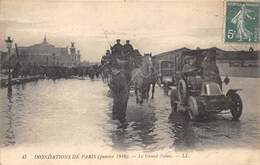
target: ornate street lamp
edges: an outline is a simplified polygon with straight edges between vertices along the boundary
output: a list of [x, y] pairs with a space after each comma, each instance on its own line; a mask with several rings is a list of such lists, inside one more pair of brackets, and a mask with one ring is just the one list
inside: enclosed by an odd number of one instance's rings
[[9, 57], [8, 62], [8, 87], [11, 86], [11, 65], [10, 67], [11, 63], [11, 51], [13, 40], [10, 39], [12, 38], [8, 36], [7, 40], [5, 40], [7, 49], [8, 49], [8, 53]]

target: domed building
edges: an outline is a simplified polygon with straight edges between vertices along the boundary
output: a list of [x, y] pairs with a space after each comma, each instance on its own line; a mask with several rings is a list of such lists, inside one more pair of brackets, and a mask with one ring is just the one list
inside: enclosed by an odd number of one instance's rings
[[72, 51], [69, 53], [68, 47], [56, 47], [48, 42], [46, 36], [45, 36], [42, 43], [36, 44], [30, 46], [24, 47], [18, 47], [19, 57], [20, 55], [20, 61], [21, 65], [28, 65], [49, 66], [72, 66], [76, 65], [80, 63], [80, 54], [78, 54], [75, 47], [73, 42], [70, 49]]

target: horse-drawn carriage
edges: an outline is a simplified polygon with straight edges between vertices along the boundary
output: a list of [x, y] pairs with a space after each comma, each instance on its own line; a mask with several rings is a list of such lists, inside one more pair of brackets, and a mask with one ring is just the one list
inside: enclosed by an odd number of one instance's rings
[[138, 50], [134, 50], [127, 54], [123, 51], [112, 52], [112, 54], [109, 53], [105, 56], [103, 56], [101, 61], [102, 65], [102, 77], [104, 81], [108, 83], [109, 89], [109, 96], [112, 96], [113, 100], [113, 104], [112, 115], [113, 119], [118, 119], [121, 123], [125, 123], [126, 119], [125, 120], [125, 115], [130, 89], [134, 89], [136, 96], [136, 102], [142, 104], [144, 99], [148, 99], [150, 87], [152, 83], [152, 98], [154, 93], [155, 82], [154, 80], [156, 76], [154, 75], [151, 54], [147, 54], [143, 56], [140, 54]]
[[229, 89], [226, 94], [223, 93], [222, 88], [222, 84], [221, 80], [216, 63], [215, 56], [214, 52], [207, 51], [203, 50], [195, 50], [191, 51], [185, 52], [175, 57], [175, 70], [174, 77], [177, 85], [176, 88], [171, 91], [171, 105], [174, 111], [183, 111], [188, 112], [188, 115], [191, 120], [195, 120], [202, 116], [209, 114], [213, 114], [219, 113], [223, 111], [228, 111], [232, 113], [233, 119], [239, 119], [242, 113], [242, 101], [238, 93], [237, 94], [238, 89]]

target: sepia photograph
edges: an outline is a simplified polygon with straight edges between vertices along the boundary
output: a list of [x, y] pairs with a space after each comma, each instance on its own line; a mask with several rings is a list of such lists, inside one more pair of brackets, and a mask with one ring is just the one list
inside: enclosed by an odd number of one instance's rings
[[88, 164], [143, 165], [205, 165], [260, 165], [260, 159], [260, 98], [260, 2], [256, 0], [21, 0], [0, 0], [0, 161], [0, 165], [84, 165]]

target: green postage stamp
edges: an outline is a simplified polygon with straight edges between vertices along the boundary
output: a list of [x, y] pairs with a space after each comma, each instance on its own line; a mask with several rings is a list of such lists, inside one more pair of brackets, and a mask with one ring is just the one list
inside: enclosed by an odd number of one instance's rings
[[250, 2], [226, 1], [225, 30], [225, 42], [233, 42], [240, 43], [238, 42], [249, 43], [258, 43], [259, 41], [259, 17], [260, 3], [258, 2]]

